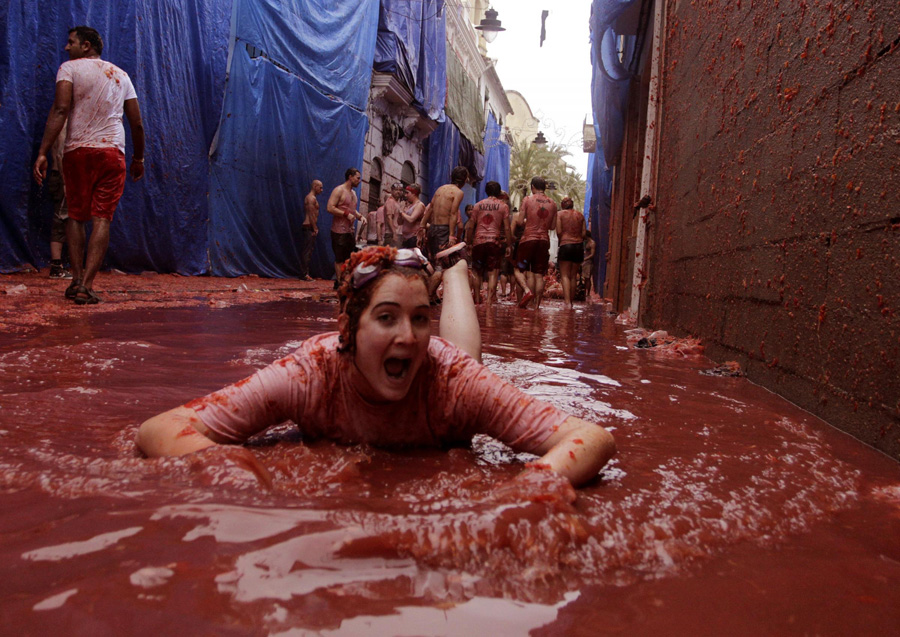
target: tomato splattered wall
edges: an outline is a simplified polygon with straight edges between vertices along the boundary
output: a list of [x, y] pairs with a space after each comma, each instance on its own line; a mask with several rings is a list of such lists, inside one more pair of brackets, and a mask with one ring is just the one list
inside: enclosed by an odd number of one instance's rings
[[900, 103], [900, 4], [895, 0], [868, 2], [781, 1], [739, 2], [671, 0], [666, 4], [658, 174], [655, 206], [650, 213], [649, 267], [642, 323], [702, 337], [712, 358], [740, 361], [750, 377], [867, 442], [900, 459]]

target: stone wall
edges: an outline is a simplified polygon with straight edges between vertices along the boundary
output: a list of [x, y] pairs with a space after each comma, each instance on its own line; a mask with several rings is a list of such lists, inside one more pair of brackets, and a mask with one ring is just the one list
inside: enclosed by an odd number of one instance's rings
[[365, 140], [364, 159], [364, 164], [361, 168], [363, 180], [361, 184], [360, 209], [362, 213], [368, 212], [369, 189], [369, 178], [374, 157], [380, 159], [383, 167], [382, 182], [382, 192], [393, 183], [400, 181], [402, 167], [405, 162], [410, 162], [415, 168], [416, 180], [423, 188], [427, 188], [427, 167], [424, 159], [423, 146], [427, 141], [423, 142], [413, 138], [405, 138], [398, 140], [388, 156], [383, 153], [382, 137], [383, 111], [370, 104], [368, 111], [369, 129]]
[[702, 337], [713, 359], [740, 361], [750, 377], [870, 444], [900, 459], [900, 98], [900, 5], [894, 0], [868, 2], [668, 0], [666, 8], [657, 200], [650, 214], [651, 252], [642, 323]]

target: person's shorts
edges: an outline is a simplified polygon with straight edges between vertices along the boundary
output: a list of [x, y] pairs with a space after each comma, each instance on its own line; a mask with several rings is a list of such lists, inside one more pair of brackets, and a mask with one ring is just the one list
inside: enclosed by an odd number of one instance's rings
[[93, 216], [111, 221], [120, 198], [123, 192], [126, 178], [126, 166], [124, 154], [116, 148], [92, 148], [82, 147], [65, 153], [63, 157], [63, 172], [69, 217], [80, 222], [88, 222]]
[[66, 228], [68, 216], [68, 209], [62, 173], [57, 170], [52, 170], [48, 173], [47, 182], [47, 186], [53, 202], [54, 212], [51, 228], [50, 241], [60, 243], [66, 243]]
[[417, 247], [418, 241], [416, 235], [408, 238], [403, 238], [401, 245], [401, 248], [405, 248], [412, 249]]
[[331, 231], [331, 244], [335, 259], [335, 263], [342, 263], [349, 259], [355, 248], [355, 239], [353, 233], [336, 233]]
[[389, 247], [394, 245], [394, 235], [386, 231], [383, 236], [383, 245]]
[[472, 266], [474, 271], [482, 275], [490, 271], [499, 270], [504, 259], [505, 253], [505, 247], [498, 242], [492, 241], [487, 242], [475, 245], [472, 250]]
[[567, 244], [559, 246], [557, 258], [558, 262], [568, 262], [580, 264], [584, 262], [584, 247], [582, 243], [576, 243], [572, 244]]
[[522, 241], [519, 245], [516, 256], [516, 267], [521, 271], [530, 271], [536, 274], [544, 275], [548, 272], [550, 242], [543, 240], [533, 240], [529, 241]]
[[449, 242], [450, 232], [450, 225], [432, 225], [427, 229], [427, 240], [428, 258], [434, 261], [434, 256], [439, 252], [446, 247]]

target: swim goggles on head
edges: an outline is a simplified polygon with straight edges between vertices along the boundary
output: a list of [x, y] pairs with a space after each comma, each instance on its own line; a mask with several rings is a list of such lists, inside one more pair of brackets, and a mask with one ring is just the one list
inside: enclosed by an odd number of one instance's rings
[[[374, 263], [358, 264], [352, 273], [352, 286], [356, 289], [360, 289], [376, 278], [383, 269], [382, 259]], [[428, 265], [428, 261], [418, 248], [408, 249], [398, 249], [391, 263], [396, 266], [420, 269], [424, 268]]]

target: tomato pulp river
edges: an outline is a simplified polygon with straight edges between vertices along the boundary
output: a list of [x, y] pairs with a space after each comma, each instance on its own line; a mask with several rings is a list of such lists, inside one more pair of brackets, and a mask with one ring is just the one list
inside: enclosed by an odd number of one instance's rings
[[546, 475], [514, 490], [507, 484], [521, 469], [522, 459], [490, 439], [476, 439], [471, 449], [393, 452], [301, 441], [286, 424], [256, 439], [250, 449], [275, 478], [268, 489], [243, 470], [233, 448], [170, 459], [144, 459], [132, 441], [142, 420], [243, 377], [318, 332], [335, 329], [334, 304], [308, 299], [247, 306], [133, 310], [76, 314], [22, 337], [0, 337], [0, 633], [17, 635], [284, 634], [472, 635], [707, 634], [890, 634], [900, 628], [900, 465], [745, 379], [704, 375], [715, 364], [701, 356], [682, 357], [628, 346], [622, 329], [596, 305], [567, 312], [551, 300], [540, 314], [506, 305], [480, 309], [486, 365], [525, 390], [613, 431], [620, 451], [612, 463], [571, 502], [567, 483]]

